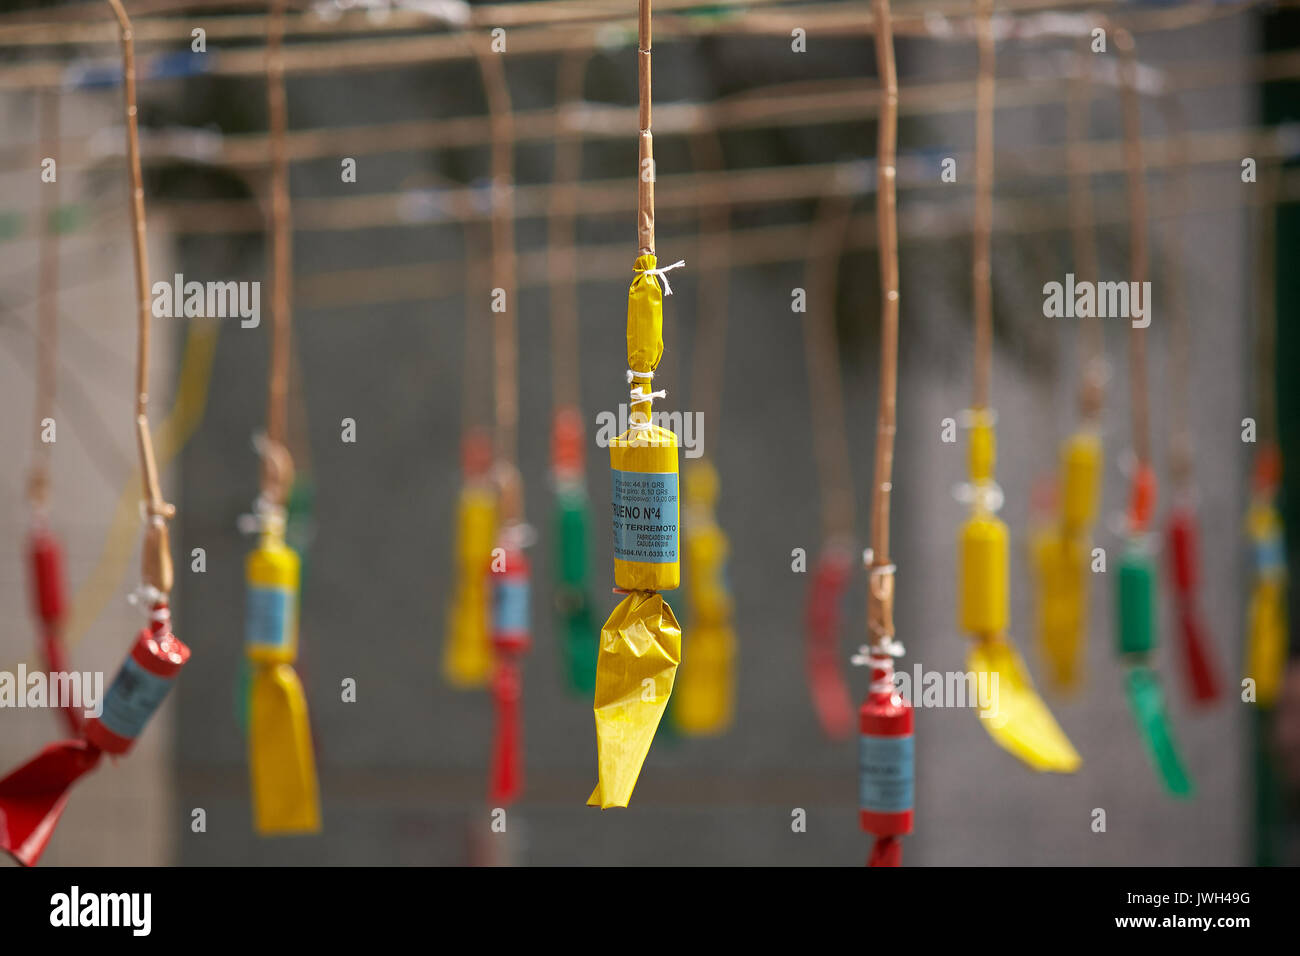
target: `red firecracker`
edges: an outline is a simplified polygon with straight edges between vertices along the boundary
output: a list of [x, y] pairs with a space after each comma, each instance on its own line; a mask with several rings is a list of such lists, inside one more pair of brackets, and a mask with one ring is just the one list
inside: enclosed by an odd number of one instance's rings
[[34, 865], [46, 847], [61, 816], [73, 783], [96, 766], [103, 751], [115, 755], [127, 753], [167, 694], [191, 652], [171, 631], [167, 605], [161, 602], [154, 605], [151, 624], [138, 634], [136, 643], [104, 696], [102, 714], [85, 722], [81, 738], [54, 743], [0, 781], [0, 847], [24, 865]]
[[868, 862], [868, 866], [900, 866], [902, 861], [901, 836], [912, 833], [914, 789], [913, 709], [910, 703], [901, 698], [894, 684], [892, 657], [874, 654], [868, 659], [872, 674], [870, 691], [860, 710], [859, 789], [860, 824], [863, 830], [876, 837]]
[[530, 648], [530, 569], [524, 553], [518, 547], [506, 546], [504, 553], [504, 568], [492, 571], [493, 591], [492, 642], [495, 655], [495, 670], [492, 685], [496, 722], [489, 795], [494, 806], [505, 806], [512, 802], [523, 790], [522, 733], [519, 709], [522, 692], [522, 674], [518, 660]]

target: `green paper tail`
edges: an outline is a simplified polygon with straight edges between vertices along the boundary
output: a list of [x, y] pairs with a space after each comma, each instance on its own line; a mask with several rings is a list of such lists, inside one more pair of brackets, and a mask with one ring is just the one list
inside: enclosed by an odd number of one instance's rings
[[1171, 795], [1186, 798], [1193, 794], [1193, 786], [1178, 752], [1164, 705], [1158, 678], [1150, 668], [1139, 664], [1130, 670], [1126, 679], [1127, 697], [1141, 736], [1154, 766], [1163, 784]]

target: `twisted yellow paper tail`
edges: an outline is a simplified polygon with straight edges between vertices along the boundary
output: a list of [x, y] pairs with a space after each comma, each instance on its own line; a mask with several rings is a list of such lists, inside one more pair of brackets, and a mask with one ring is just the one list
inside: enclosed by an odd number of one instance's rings
[[978, 676], [987, 673], [988, 701], [980, 700], [980, 721], [997, 744], [1036, 770], [1069, 773], [1079, 769], [1082, 760], [1034, 688], [1027, 669], [1014, 647], [1003, 637], [977, 639], [973, 644], [968, 659], [968, 669]]
[[587, 804], [604, 808], [627, 806], [673, 689], [674, 679], [681, 656], [681, 630], [673, 612], [659, 593], [635, 590], [620, 602], [602, 628], [597, 670], [594, 710], [597, 735], [599, 781]]
[[319, 791], [305, 695], [299, 678], [292, 666], [283, 663], [256, 668], [250, 691], [250, 772], [253, 788], [254, 819], [257, 830], [263, 834], [315, 833], [320, 829]]

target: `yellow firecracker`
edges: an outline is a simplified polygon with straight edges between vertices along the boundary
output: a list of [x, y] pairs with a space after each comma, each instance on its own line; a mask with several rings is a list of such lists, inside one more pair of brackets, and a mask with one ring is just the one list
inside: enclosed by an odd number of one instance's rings
[[1255, 552], [1255, 578], [1249, 602], [1245, 676], [1255, 681], [1256, 703], [1263, 707], [1270, 707], [1275, 703], [1281, 686], [1287, 654], [1288, 620], [1286, 601], [1286, 567], [1282, 539], [1282, 519], [1276, 508], [1267, 500], [1257, 500], [1250, 508], [1247, 519], [1247, 527]]
[[1001, 500], [995, 481], [996, 444], [991, 411], [975, 410], [970, 439], [970, 467], [973, 511], [960, 530], [958, 545], [958, 624], [973, 640], [967, 667], [978, 676], [986, 674], [990, 701], [979, 701], [981, 722], [997, 743], [1036, 770], [1072, 772], [1081, 764], [1080, 758], [1037, 693], [1021, 657], [1005, 634], [1009, 626], [1008, 537], [1006, 526], [994, 513]]
[[258, 547], [249, 554], [246, 563], [247, 606], [245, 653], [252, 666], [249, 709], [249, 752], [255, 826], [262, 835], [316, 832], [320, 829], [319, 793], [305, 695], [293, 665], [297, 657], [298, 627], [299, 556], [283, 541], [283, 520], [266, 519]]
[[691, 650], [678, 673], [676, 697], [672, 713], [675, 724], [683, 733], [698, 735], [719, 734], [731, 724], [734, 707], [734, 670], [735, 638], [732, 622], [733, 601], [727, 587], [725, 573], [729, 545], [725, 534], [716, 521], [714, 513], [720, 480], [711, 463], [702, 460], [693, 464], [686, 474], [687, 519], [684, 536], [691, 615]]
[[651, 422], [652, 399], [665, 393], [653, 390], [653, 374], [662, 355], [662, 292], [655, 255], [640, 255], [635, 262], [636, 276], [628, 292], [627, 349], [631, 395], [630, 428], [610, 442], [616, 588], [629, 592], [608, 619], [601, 633], [594, 703], [598, 753], [599, 781], [588, 803], [605, 808], [626, 806], [671, 694], [681, 652], [681, 630], [671, 610], [658, 592], [678, 587], [680, 575], [679, 548], [678, 442], [676, 434]]

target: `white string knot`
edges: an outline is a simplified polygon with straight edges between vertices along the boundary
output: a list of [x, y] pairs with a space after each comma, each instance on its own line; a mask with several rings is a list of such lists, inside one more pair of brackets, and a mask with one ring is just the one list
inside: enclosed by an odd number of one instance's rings
[[170, 620], [170, 612], [165, 603], [168, 595], [151, 585], [143, 584], [127, 595], [127, 599], [130, 604], [146, 612], [146, 616], [154, 622], [165, 623]]
[[650, 275], [658, 277], [663, 287], [663, 292], [666, 297], [673, 294], [666, 273], [677, 268], [686, 266], [685, 260], [679, 260], [669, 265], [648, 269], [640, 269], [634, 270], [639, 274]]
[[[631, 404], [637, 404], [646, 402], [667, 397], [667, 390], [652, 390], [648, 391], [640, 384], [633, 384], [629, 392]], [[654, 371], [639, 371], [628, 369], [626, 375], [627, 383], [632, 384], [636, 378], [649, 382], [654, 379]], [[649, 430], [654, 427], [652, 421], [648, 415], [645, 420], [635, 419], [629, 421], [629, 428], [641, 432]]]
[[283, 535], [286, 525], [286, 513], [284, 508], [270, 500], [264, 495], [260, 494], [255, 500], [252, 513], [240, 515], [237, 519], [236, 525], [240, 533], [247, 535], [277, 531]]
[[891, 636], [885, 635], [880, 638], [876, 645], [861, 645], [857, 653], [850, 659], [853, 666], [869, 666], [880, 673], [879, 677], [872, 680], [869, 686], [870, 693], [894, 693], [897, 689], [894, 683], [894, 658], [903, 656], [905, 652], [903, 645]]

